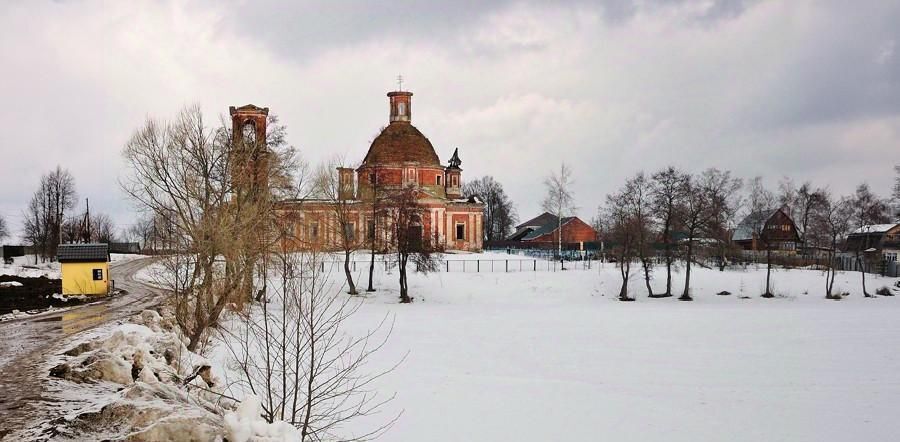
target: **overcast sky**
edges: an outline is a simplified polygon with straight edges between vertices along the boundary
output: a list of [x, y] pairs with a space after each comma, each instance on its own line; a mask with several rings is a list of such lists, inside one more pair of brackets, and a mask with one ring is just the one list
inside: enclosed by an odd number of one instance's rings
[[75, 175], [79, 196], [91, 198], [91, 209], [110, 213], [120, 226], [132, 222], [135, 215], [116, 182], [124, 172], [121, 147], [148, 116], [168, 119], [186, 105], [197, 103], [213, 118], [227, 113], [228, 105], [254, 104], [269, 107], [288, 126], [289, 140], [313, 164], [335, 154], [359, 160], [388, 118], [386, 92], [395, 88], [398, 73], [405, 77], [404, 88], [413, 91], [413, 123], [429, 137], [444, 163], [458, 146], [465, 179], [488, 174], [502, 182], [524, 220], [539, 213], [543, 178], [563, 160], [574, 168], [579, 215], [588, 220], [606, 195], [637, 170], [652, 171], [669, 164], [695, 172], [710, 167], [725, 168], [744, 178], [762, 174], [773, 189], [782, 175], [807, 180], [844, 194], [864, 180], [886, 198], [900, 153], [900, 1], [791, 0], [787, 1], [610, 1], [606, 2], [360, 1], [287, 2], [218, 0], [205, 2], [4, 2], [0, 8], [0, 98], [0, 212], [18, 233], [22, 213], [42, 174], [60, 164]]

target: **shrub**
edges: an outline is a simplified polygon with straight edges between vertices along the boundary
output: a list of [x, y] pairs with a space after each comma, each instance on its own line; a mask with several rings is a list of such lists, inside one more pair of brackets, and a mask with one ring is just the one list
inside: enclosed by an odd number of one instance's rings
[[888, 286], [884, 286], [878, 289], [877, 289], [875, 293], [880, 296], [893, 296], [893, 294]]

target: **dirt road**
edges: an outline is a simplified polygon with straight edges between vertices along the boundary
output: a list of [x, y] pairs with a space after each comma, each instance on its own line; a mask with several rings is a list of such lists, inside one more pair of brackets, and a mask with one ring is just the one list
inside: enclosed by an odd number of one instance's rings
[[47, 359], [62, 350], [58, 346], [78, 334], [114, 320], [125, 318], [157, 305], [160, 301], [160, 293], [151, 286], [134, 279], [135, 273], [152, 262], [152, 258], [141, 258], [113, 264], [110, 271], [116, 287], [126, 290], [127, 294], [111, 297], [98, 302], [73, 308], [65, 311], [45, 314], [0, 323], [0, 440], [6, 440], [4, 436], [15, 430], [21, 429], [30, 422], [46, 400], [42, 393], [43, 383], [48, 374], [44, 366]]

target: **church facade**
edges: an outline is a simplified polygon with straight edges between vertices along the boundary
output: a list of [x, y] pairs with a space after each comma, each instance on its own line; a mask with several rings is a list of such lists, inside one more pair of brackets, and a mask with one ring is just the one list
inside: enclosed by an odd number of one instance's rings
[[[374, 243], [377, 250], [386, 251], [392, 248], [391, 202], [390, 195], [401, 190], [412, 191], [415, 196], [418, 216], [414, 223], [417, 235], [437, 250], [480, 251], [483, 246], [483, 204], [475, 198], [464, 198], [461, 192], [462, 180], [461, 162], [457, 150], [446, 164], [442, 164], [432, 144], [411, 122], [412, 91], [394, 91], [387, 94], [389, 105], [389, 123], [372, 142], [366, 155], [357, 168], [337, 168], [338, 192], [333, 198], [311, 198], [278, 202], [277, 210], [282, 223], [290, 226], [293, 248], [318, 247], [325, 249], [340, 249], [342, 241], [351, 238], [363, 249]], [[267, 109], [246, 106], [231, 109], [235, 136], [249, 134], [265, 138], [265, 116], [259, 117]]]

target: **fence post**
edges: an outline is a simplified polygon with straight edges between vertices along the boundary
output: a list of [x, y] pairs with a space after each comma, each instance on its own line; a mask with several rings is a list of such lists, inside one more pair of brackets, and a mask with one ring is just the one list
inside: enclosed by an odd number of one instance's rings
[[446, 272], [449, 273], [449, 260], [447, 260], [445, 261], [446, 267]]
[[534, 263], [534, 267], [533, 271], [536, 272], [536, 262], [538, 261], [534, 260], [533, 263]]
[[508, 272], [508, 260], [509, 259], [505, 260], [505, 271]]
[[475, 261], [477, 265], [476, 268], [476, 273], [480, 273], [480, 259]]

